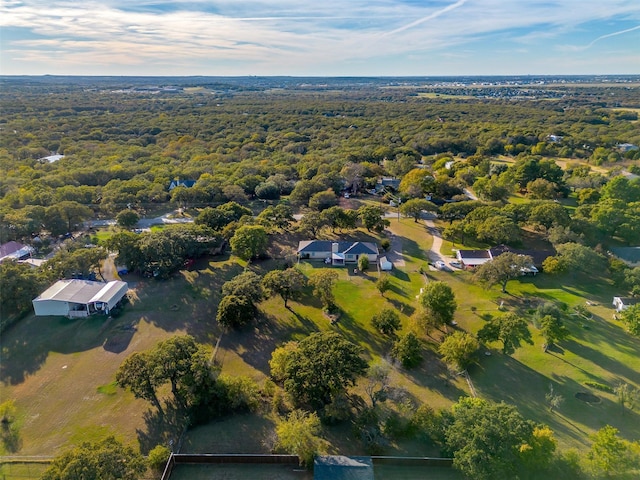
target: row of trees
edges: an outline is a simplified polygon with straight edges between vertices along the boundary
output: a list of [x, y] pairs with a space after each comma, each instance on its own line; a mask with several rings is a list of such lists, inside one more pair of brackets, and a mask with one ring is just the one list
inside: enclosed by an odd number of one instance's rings
[[[461, 398], [451, 409], [435, 412], [425, 405], [418, 408], [409, 423], [412, 430], [424, 437], [433, 438], [453, 455], [455, 468], [469, 478], [485, 479], [500, 478], [538, 478], [551, 475], [578, 479], [586, 472], [597, 477], [615, 475], [634, 474], [640, 460], [640, 443], [621, 440], [616, 429], [610, 426], [604, 427], [591, 436], [592, 445], [582, 459], [575, 452], [559, 453], [553, 431], [547, 427], [524, 419], [513, 406], [502, 403], [498, 404], [474, 398]], [[121, 443], [112, 436], [96, 442], [84, 442], [79, 446], [58, 455], [43, 474], [43, 480], [74, 480], [78, 478], [98, 478], [106, 480], [139, 480], [149, 467], [160, 471], [170, 453], [166, 447], [155, 448], [146, 460], [132, 448]], [[322, 439], [322, 426], [317, 414], [295, 410], [276, 424], [277, 441], [275, 448], [298, 455], [302, 464], [310, 466], [316, 453], [327, 451], [327, 442]]]

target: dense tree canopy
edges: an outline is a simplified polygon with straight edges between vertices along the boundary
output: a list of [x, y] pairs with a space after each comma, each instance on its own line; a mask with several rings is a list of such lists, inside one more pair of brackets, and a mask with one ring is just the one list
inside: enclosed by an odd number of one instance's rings
[[256, 225], [246, 225], [239, 228], [231, 239], [230, 243], [234, 253], [242, 259], [248, 261], [265, 253], [268, 243], [268, 236], [264, 227]]
[[373, 315], [371, 320], [372, 326], [383, 334], [393, 336], [398, 329], [400, 328], [401, 324], [399, 316], [395, 310], [386, 308]]
[[452, 408], [452, 420], [445, 433], [446, 439], [446, 447], [453, 453], [454, 467], [462, 472], [467, 477], [476, 479], [517, 478], [519, 473], [527, 466], [527, 457], [532, 457], [534, 452], [541, 459], [535, 467], [539, 469], [550, 463], [555, 446], [550, 448], [535, 439], [534, 433], [536, 426], [533, 422], [525, 420], [513, 406], [502, 403], [493, 403], [477, 398], [466, 398], [459, 400]]
[[478, 280], [484, 282], [489, 286], [496, 284], [500, 284], [502, 288], [502, 292], [506, 292], [506, 286], [509, 281], [522, 276], [524, 271], [533, 265], [533, 261], [531, 257], [510, 252], [506, 252], [477, 267], [475, 277]]
[[162, 414], [163, 410], [158, 396], [158, 390], [162, 385], [169, 384], [176, 405], [183, 409], [191, 409], [208, 400], [206, 391], [215, 380], [215, 370], [209, 363], [209, 356], [202, 346], [197, 344], [191, 335], [173, 337], [157, 344], [150, 350], [134, 353], [121, 364], [116, 374], [116, 381], [121, 387], [129, 389], [136, 397], [149, 400]]
[[10, 317], [23, 311], [30, 308], [32, 299], [36, 297], [47, 282], [46, 277], [39, 273], [28, 265], [19, 263], [14, 261], [5, 261], [0, 264], [0, 317], [1, 321], [0, 326], [1, 331]]
[[45, 480], [66, 480], [89, 479], [114, 480], [138, 480], [146, 470], [146, 463], [143, 457], [131, 447], [123, 445], [112, 436], [98, 442], [85, 442], [80, 445], [57, 456], [43, 474], [41, 478]]
[[445, 338], [439, 347], [438, 350], [445, 362], [461, 370], [465, 369], [473, 362], [475, 354], [479, 348], [479, 342], [471, 335], [462, 331], [456, 331]]
[[277, 379], [283, 381], [284, 387], [294, 403], [298, 405], [307, 405], [315, 409], [321, 409], [342, 393], [349, 387], [354, 385], [357, 378], [363, 375], [367, 368], [367, 362], [361, 358], [361, 348], [344, 339], [340, 334], [332, 332], [317, 332], [310, 335], [294, 346], [288, 348], [282, 347], [274, 351], [271, 362], [272, 374], [276, 373]]
[[516, 349], [520, 347], [522, 342], [533, 344], [530, 332], [526, 320], [514, 313], [509, 313], [490, 319], [478, 332], [478, 339], [484, 342], [500, 341], [503, 345], [502, 352], [507, 355], [514, 353]]
[[623, 322], [629, 331], [634, 335], [640, 336], [640, 304], [631, 305], [622, 312], [621, 317]]
[[285, 307], [288, 307], [287, 303], [289, 299], [295, 299], [302, 291], [306, 285], [307, 281], [305, 276], [296, 268], [290, 268], [283, 270], [272, 270], [265, 275], [262, 281], [263, 286], [269, 295], [280, 295], [284, 302]]
[[335, 297], [333, 292], [333, 288], [338, 278], [337, 272], [330, 270], [321, 270], [312, 274], [309, 280], [309, 284], [313, 287], [315, 296], [320, 299], [325, 309], [329, 310], [335, 306]]
[[432, 281], [426, 285], [419, 299], [420, 303], [425, 309], [427, 313], [433, 320], [433, 325], [439, 328], [448, 324], [452, 321], [457, 307], [455, 296], [452, 289], [447, 283], [439, 281]]

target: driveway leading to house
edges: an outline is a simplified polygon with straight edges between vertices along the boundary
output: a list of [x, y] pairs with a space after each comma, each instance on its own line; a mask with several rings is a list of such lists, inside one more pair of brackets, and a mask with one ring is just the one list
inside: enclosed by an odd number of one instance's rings
[[440, 231], [436, 228], [434, 222], [430, 218], [425, 221], [429, 233], [433, 238], [431, 249], [428, 253], [431, 262], [442, 261], [446, 264], [448, 263], [445, 258], [441, 255], [440, 251], [443, 243], [442, 238]]
[[391, 244], [389, 249], [386, 253], [387, 258], [396, 268], [401, 267], [405, 267], [406, 263], [403, 256], [402, 249], [403, 245], [402, 238], [394, 234], [389, 234], [389, 239]]

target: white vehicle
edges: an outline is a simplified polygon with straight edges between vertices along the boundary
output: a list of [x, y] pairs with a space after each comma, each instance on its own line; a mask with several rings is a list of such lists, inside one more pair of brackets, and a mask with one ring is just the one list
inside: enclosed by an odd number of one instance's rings
[[435, 268], [436, 268], [439, 270], [443, 270], [446, 268], [446, 264], [442, 261], [436, 261], [434, 264]]
[[450, 262], [449, 261], [449, 265], [455, 268], [457, 268], [461, 269], [462, 267], [462, 263], [456, 260], [455, 260]]

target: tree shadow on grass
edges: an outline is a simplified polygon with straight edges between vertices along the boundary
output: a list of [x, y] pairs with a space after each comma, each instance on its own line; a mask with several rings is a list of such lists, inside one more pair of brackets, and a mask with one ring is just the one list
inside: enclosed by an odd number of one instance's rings
[[408, 295], [403, 289], [396, 285], [392, 284], [388, 290], [402, 297], [408, 297]]
[[136, 429], [137, 436], [140, 446], [140, 451], [144, 454], [146, 454], [157, 445], [171, 446], [174, 451], [178, 447], [178, 443], [183, 432], [188, 423], [183, 411], [179, 409], [171, 402], [167, 401], [165, 404], [165, 414], [161, 415], [159, 411], [155, 409], [149, 409], [143, 414], [146, 430]]
[[462, 396], [467, 396], [468, 392], [460, 388], [454, 383], [455, 377], [440, 359], [435, 351], [430, 348], [424, 348], [422, 351], [422, 360], [420, 364], [415, 367], [410, 369], [406, 369], [400, 366], [397, 368], [403, 371], [405, 375], [418, 385], [436, 391], [441, 395], [449, 400], [456, 401]]
[[385, 343], [381, 337], [362, 327], [348, 312], [342, 311], [338, 321], [334, 324], [333, 328], [337, 331], [343, 334], [345, 338], [356, 345], [365, 346], [376, 352], [384, 351]]
[[399, 268], [395, 268], [391, 271], [391, 275], [401, 281], [406, 282], [410, 282], [410, 278], [408, 274], [403, 270], [397, 269]]
[[615, 372], [620, 376], [635, 384], [640, 384], [640, 372], [633, 369], [624, 363], [605, 354], [601, 351], [587, 346], [570, 339], [562, 344], [570, 351], [582, 358], [588, 359], [601, 368], [609, 372]]
[[23, 443], [18, 426], [13, 423], [6, 422], [2, 422], [0, 426], [0, 438], [3, 446], [6, 451], [10, 453], [15, 453], [19, 451], [22, 447]]
[[211, 262], [201, 270], [194, 270], [163, 282], [156, 282], [152, 280], [138, 290], [139, 304], [135, 309], [143, 314], [145, 320], [163, 330], [167, 332], [174, 332], [183, 331], [192, 336], [199, 342], [207, 343], [211, 340], [212, 327], [216, 322], [217, 306], [222, 297], [221, 289], [223, 284], [243, 271], [240, 265], [227, 263], [220, 265], [216, 262]]
[[80, 319], [68, 319], [64, 317], [36, 317], [32, 315], [19, 322], [3, 333], [0, 337], [2, 352], [2, 361], [0, 361], [0, 381], [13, 385], [23, 383], [27, 377], [36, 373], [46, 361], [51, 351], [66, 354], [86, 351], [103, 345], [113, 329], [115, 324], [104, 328], [105, 316], [96, 316]]
[[[579, 417], [581, 422], [591, 429], [598, 430], [608, 424], [613, 426], [625, 435], [629, 435], [640, 420], [640, 416], [637, 412], [627, 409], [623, 411], [621, 407], [616, 401], [612, 400], [610, 395], [597, 391], [593, 392], [587, 387], [566, 376], [551, 374], [552, 379], [557, 383], [553, 391], [562, 395], [564, 400], [556, 413], [562, 417], [575, 429], [584, 435], [582, 442], [588, 440], [587, 435], [582, 429], [571, 422], [572, 417]], [[598, 398], [598, 402], [587, 402], [578, 398], [580, 393], [587, 393], [589, 397]]]
[[391, 298], [385, 298], [391, 304], [392, 304], [395, 309], [409, 317], [415, 313], [415, 307], [395, 299]]
[[117, 354], [121, 353], [127, 349], [136, 331], [136, 327], [132, 325], [121, 325], [117, 331], [114, 331], [109, 334], [103, 345], [104, 350]]
[[[598, 406], [588, 404], [575, 398], [576, 392], [589, 391], [587, 387], [568, 377], [553, 374], [548, 377], [530, 368], [511, 357], [493, 352], [494, 354], [483, 359], [477, 367], [470, 371], [471, 377], [479, 396], [488, 400], [498, 402], [503, 401], [517, 406], [522, 416], [548, 425], [561, 437], [569, 438], [576, 443], [587, 445], [588, 437], [582, 424], [594, 429], [601, 428], [605, 423], [615, 420], [611, 409], [615, 409], [614, 403], [605, 398]], [[562, 396], [564, 401], [556, 412], [550, 412], [545, 396], [549, 391], [549, 384], [554, 385], [554, 393]]]
[[275, 317], [271, 315], [261, 315], [255, 324], [240, 331], [231, 331], [226, 334], [221, 343], [221, 347], [235, 351], [247, 364], [260, 371], [267, 376], [271, 375], [269, 363], [272, 352], [285, 341], [290, 339], [292, 335], [299, 334], [307, 335], [318, 330], [317, 325], [306, 317], [292, 310], [288, 310], [292, 317], [296, 318], [298, 325], [294, 327], [284, 325]]

